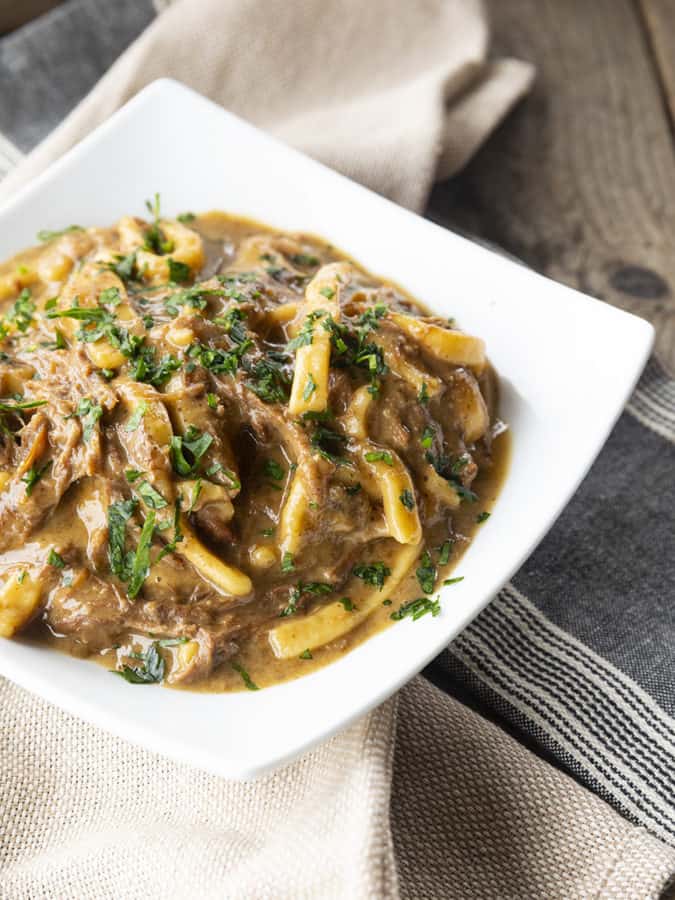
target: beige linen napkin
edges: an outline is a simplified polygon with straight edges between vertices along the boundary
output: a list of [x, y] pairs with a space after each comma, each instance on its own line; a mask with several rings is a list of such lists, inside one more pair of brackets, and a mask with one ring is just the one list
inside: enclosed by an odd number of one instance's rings
[[254, 783], [236, 784], [172, 762], [107, 735], [0, 679], [0, 899], [5, 900], [195, 900], [296, 900], [381, 898], [471, 900], [646, 900], [657, 897], [675, 862], [675, 851], [624, 820], [602, 801], [538, 758], [492, 724], [418, 677], [397, 696], [379, 709], [288, 768]]
[[[230, 783], [146, 752], [87, 725], [0, 679], [0, 898], [4, 900], [142, 898], [404, 898], [655, 898], [675, 863], [675, 852], [627, 823], [598, 799], [461, 704], [418, 677], [393, 700], [283, 771], [251, 784]], [[182, 0], [169, 8], [121, 58], [69, 118], [0, 185], [4, 198], [61, 154], [150, 80], [166, 74], [180, 79], [230, 109], [404, 205], [420, 210], [435, 176], [456, 172], [529, 85], [532, 69], [517, 61], [486, 62], [487, 25], [477, 0], [299, 0]]]
[[436, 172], [446, 176], [464, 164], [491, 130], [527, 90], [533, 75], [531, 66], [513, 59], [486, 63], [488, 31], [480, 0], [215, 0], [180, 0], [169, 7], [112, 67], [86, 99], [0, 186], [0, 200], [68, 149], [143, 87], [158, 77], [171, 76], [181, 80], [233, 112], [401, 204], [419, 211], [424, 204]]

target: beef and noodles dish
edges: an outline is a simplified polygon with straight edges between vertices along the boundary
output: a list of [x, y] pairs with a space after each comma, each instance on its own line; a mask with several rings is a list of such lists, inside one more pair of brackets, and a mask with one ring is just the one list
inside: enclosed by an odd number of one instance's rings
[[113, 228], [70, 228], [39, 234], [40, 243], [0, 267], [0, 636], [44, 643], [99, 660], [132, 684], [164, 684], [206, 690], [254, 689], [304, 673], [343, 654], [387, 623], [440, 614], [439, 588], [464, 550], [476, 528], [487, 519], [504, 470], [508, 437], [497, 415], [497, 386], [481, 340], [460, 331], [452, 321], [428, 314], [400, 289], [374, 277], [319, 238], [284, 233], [220, 213], [161, 218], [157, 196], [146, 219], [124, 217]]

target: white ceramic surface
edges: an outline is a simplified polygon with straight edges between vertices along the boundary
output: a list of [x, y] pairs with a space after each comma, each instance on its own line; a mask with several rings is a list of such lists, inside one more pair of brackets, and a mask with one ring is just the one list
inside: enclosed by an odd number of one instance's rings
[[652, 328], [648, 323], [553, 282], [398, 207], [263, 134], [175, 82], [155, 82], [0, 210], [0, 259], [34, 243], [37, 230], [70, 224], [105, 225], [128, 213], [144, 214], [143, 200], [159, 190], [166, 215], [188, 210], [225, 209], [283, 228], [314, 232], [329, 239], [377, 274], [396, 280], [440, 314], [455, 316], [463, 328], [486, 339], [488, 351], [502, 378], [502, 415], [514, 432], [511, 470], [490, 521], [481, 530], [456, 571], [465, 581], [442, 591], [442, 615], [397, 623], [331, 666], [296, 681], [260, 691], [223, 695], [200, 695], [126, 684], [97, 666], [52, 651], [0, 640], [0, 673], [71, 712], [126, 739], [229, 778], [251, 778], [287, 762], [382, 702], [431, 660], [481, 610], [533, 550], [569, 500], [604, 443], [647, 358], [652, 342]]

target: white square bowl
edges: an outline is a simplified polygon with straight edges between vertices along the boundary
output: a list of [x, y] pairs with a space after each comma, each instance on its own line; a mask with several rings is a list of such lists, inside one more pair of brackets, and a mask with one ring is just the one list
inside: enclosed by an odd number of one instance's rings
[[142, 212], [144, 199], [159, 190], [164, 211], [224, 209], [285, 229], [314, 232], [332, 241], [376, 274], [396, 280], [441, 315], [456, 317], [463, 328], [486, 339], [489, 354], [502, 378], [502, 415], [513, 431], [512, 466], [488, 526], [482, 528], [457, 569], [465, 580], [442, 593], [442, 615], [398, 623], [330, 666], [298, 680], [260, 691], [221, 695], [195, 694], [129, 685], [95, 665], [46, 649], [0, 640], [0, 672], [32, 692], [123, 738], [229, 778], [252, 778], [285, 763], [381, 703], [430, 661], [488, 602], [528, 556], [556, 520], [598, 454], [642, 370], [652, 344], [653, 330], [648, 323], [551, 281], [408, 212], [274, 140], [181, 85], [167, 80], [155, 82], [0, 210], [0, 260], [34, 242], [37, 230], [71, 224], [108, 225], [124, 214]]

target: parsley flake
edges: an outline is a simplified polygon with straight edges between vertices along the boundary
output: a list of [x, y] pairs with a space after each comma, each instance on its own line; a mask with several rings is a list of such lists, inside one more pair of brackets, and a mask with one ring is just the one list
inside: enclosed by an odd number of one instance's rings
[[437, 572], [429, 552], [425, 551], [420, 560], [420, 565], [416, 570], [416, 576], [422, 590], [425, 594], [429, 594], [433, 592], [437, 576]]
[[409, 616], [414, 621], [429, 613], [434, 617], [438, 616], [441, 611], [440, 603], [438, 598], [433, 599], [426, 596], [415, 599], [404, 604], [396, 611], [391, 614], [390, 619], [397, 621]]
[[244, 684], [248, 690], [255, 691], [259, 690], [259, 687], [254, 683], [249, 674], [244, 667], [237, 663], [232, 663], [232, 667], [241, 677]]
[[308, 401], [313, 393], [316, 391], [317, 385], [311, 373], [309, 373], [307, 378], [306, 385], [303, 392], [303, 400]]
[[404, 489], [399, 498], [400, 502], [407, 510], [412, 511], [415, 506], [415, 501], [414, 497], [412, 493], [409, 489]]
[[138, 405], [134, 410], [125, 427], [125, 431], [129, 433], [136, 431], [140, 425], [143, 418], [147, 411], [147, 404], [145, 401], [141, 400]]
[[394, 462], [392, 454], [388, 451], [372, 451], [365, 454], [365, 460], [369, 462], [374, 462], [381, 461], [392, 467]]
[[207, 432], [202, 433], [195, 427], [190, 424], [184, 436], [172, 436], [170, 443], [170, 455], [173, 466], [177, 473], [185, 477], [195, 474], [205, 453], [207, 452], [213, 441], [212, 435]]
[[391, 569], [382, 562], [378, 561], [373, 563], [355, 566], [351, 572], [366, 583], [376, 587], [381, 591], [385, 580], [391, 573]]
[[135, 666], [124, 665], [121, 670], [117, 670], [112, 673], [119, 676], [130, 684], [141, 685], [157, 684], [163, 681], [165, 674], [165, 663], [159, 651], [160, 642], [153, 642], [144, 653], [134, 653], [129, 656], [139, 661], [141, 665]]
[[26, 496], [30, 496], [32, 493], [35, 486], [51, 466], [53, 462], [49, 461], [41, 467], [32, 466], [20, 480], [26, 485]]
[[65, 566], [65, 562], [58, 552], [51, 548], [48, 555], [47, 560], [47, 564], [54, 567], [58, 569], [63, 569]]

